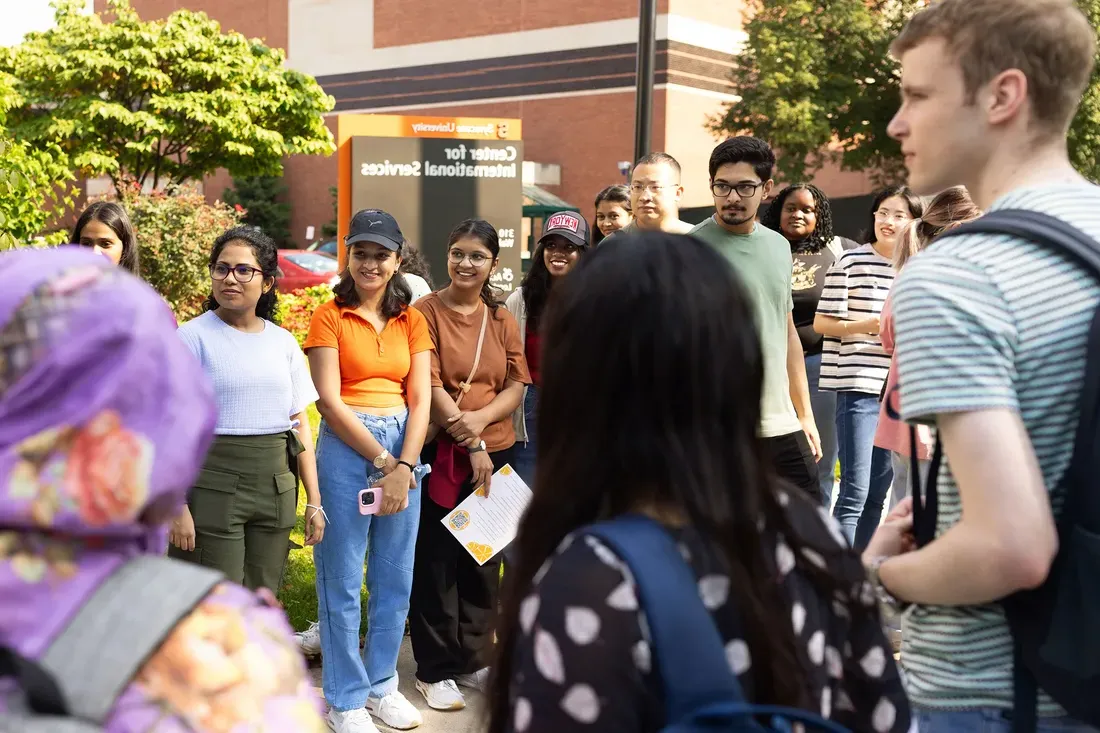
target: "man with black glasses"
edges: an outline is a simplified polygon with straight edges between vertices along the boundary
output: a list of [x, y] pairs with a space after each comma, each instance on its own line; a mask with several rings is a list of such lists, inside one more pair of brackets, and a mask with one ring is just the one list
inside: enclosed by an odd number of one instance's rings
[[794, 324], [791, 279], [793, 264], [790, 245], [783, 236], [757, 223], [757, 211], [773, 187], [774, 153], [764, 141], [746, 135], [727, 139], [715, 148], [709, 162], [710, 184], [716, 207], [716, 214], [689, 232], [714, 247], [729, 261], [753, 299], [763, 356], [764, 377], [760, 433], [769, 448], [776, 472], [816, 499], [818, 494], [817, 459], [821, 453], [819, 436], [812, 412], [800, 339]]
[[634, 166], [631, 177], [630, 190], [631, 207], [634, 218], [630, 224], [609, 236], [640, 231], [661, 231], [680, 234], [686, 234], [692, 229], [692, 225], [679, 219], [679, 206], [684, 190], [681, 181], [681, 167], [677, 160], [667, 153], [655, 152], [642, 157]]

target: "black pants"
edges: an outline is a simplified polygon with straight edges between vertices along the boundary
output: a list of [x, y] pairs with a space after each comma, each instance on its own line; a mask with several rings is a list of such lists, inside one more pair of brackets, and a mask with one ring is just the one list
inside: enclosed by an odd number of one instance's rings
[[782, 479], [804, 490], [812, 498], [819, 498], [818, 467], [812, 449], [804, 432], [800, 430], [790, 434], [762, 439], [768, 456], [777, 475]]
[[[493, 651], [494, 622], [501, 567], [500, 555], [480, 567], [440, 521], [452, 511], [431, 501], [429, 486], [432, 477], [429, 473], [422, 486], [421, 519], [417, 541], [409, 620], [412, 646], [417, 666], [416, 677], [422, 682], [433, 683], [476, 671], [490, 664]], [[490, 454], [495, 470], [511, 461], [512, 448]], [[425, 447], [422, 457], [424, 463], [434, 462], [436, 447], [432, 444]], [[471, 480], [460, 489], [458, 503], [466, 499], [474, 490]]]

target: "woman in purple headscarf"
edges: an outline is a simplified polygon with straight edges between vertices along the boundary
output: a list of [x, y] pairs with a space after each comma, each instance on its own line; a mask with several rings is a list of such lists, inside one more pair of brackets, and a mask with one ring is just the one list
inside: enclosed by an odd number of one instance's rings
[[[168, 523], [179, 512], [212, 438], [216, 415], [210, 388], [200, 366], [177, 337], [171, 312], [149, 287], [90, 252], [66, 247], [55, 251], [17, 251], [0, 257], [0, 657], [36, 667], [100, 585], [142, 555], [164, 555]], [[121, 692], [101, 722], [109, 733], [175, 733], [185, 731], [321, 731], [325, 727], [283, 614], [269, 594], [258, 596], [230, 583], [220, 583], [181, 618]], [[25, 691], [12, 677], [0, 678], [0, 720], [25, 705]], [[128, 644], [130, 629], [115, 629], [95, 641], [109, 660], [112, 649]]]

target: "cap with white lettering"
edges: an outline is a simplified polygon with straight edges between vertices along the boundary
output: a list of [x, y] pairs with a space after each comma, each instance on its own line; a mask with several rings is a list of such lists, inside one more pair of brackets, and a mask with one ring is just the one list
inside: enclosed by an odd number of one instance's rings
[[356, 213], [352, 219], [349, 227], [349, 231], [345, 238], [345, 245], [350, 246], [359, 242], [374, 242], [392, 251], [399, 251], [405, 239], [394, 217], [384, 211], [376, 209], [364, 209]]
[[587, 222], [575, 212], [557, 212], [546, 219], [543, 235], [539, 241], [539, 245], [548, 237], [552, 235], [559, 235], [579, 247], [587, 247], [589, 243], [589, 228]]

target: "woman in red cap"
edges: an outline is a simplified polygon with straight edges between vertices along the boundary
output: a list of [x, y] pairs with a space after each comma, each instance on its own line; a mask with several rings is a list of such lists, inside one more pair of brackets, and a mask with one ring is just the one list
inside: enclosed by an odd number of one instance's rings
[[544, 232], [532, 257], [531, 266], [520, 287], [508, 297], [505, 306], [517, 320], [532, 384], [525, 389], [522, 403], [512, 416], [516, 435], [513, 466], [528, 485], [533, 486], [537, 446], [535, 416], [537, 410], [541, 340], [539, 334], [541, 320], [553, 286], [572, 270], [589, 249], [589, 232], [587, 222], [575, 213], [566, 211], [553, 214], [546, 220]]

